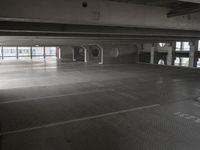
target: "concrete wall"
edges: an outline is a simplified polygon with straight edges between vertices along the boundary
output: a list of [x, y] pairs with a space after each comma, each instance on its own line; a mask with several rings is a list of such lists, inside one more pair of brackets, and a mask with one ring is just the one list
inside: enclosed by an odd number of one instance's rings
[[142, 48], [140, 50], [144, 52], [151, 52], [151, 51], [153, 44], [154, 43], [144, 43], [143, 45], [142, 43]]
[[87, 8], [82, 8], [82, 0], [41, 0], [32, 0], [34, 1], [26, 0], [1, 0], [0, 7], [0, 19], [4, 19], [11, 20], [15, 19], [18, 20], [23, 20], [47, 22], [73, 23], [78, 24], [91, 24], [106, 25], [129, 26], [134, 26], [147, 27], [160, 28], [183, 29], [200, 30], [200, 22], [199, 13], [189, 16], [183, 16], [171, 18], [167, 18], [166, 14], [169, 10], [164, 8], [158, 7], [154, 7], [122, 3], [110, 1], [100, 0], [87, 0], [88, 4]]
[[163, 47], [159, 46], [159, 44], [156, 45], [156, 47], [157, 51], [161, 53], [164, 52], [169, 53], [167, 52], [171, 51], [172, 47], [171, 47], [170, 43], [165, 43], [167, 44]]
[[61, 61], [63, 61], [72, 62], [73, 60], [73, 51], [72, 53], [73, 49], [73, 48], [69, 46], [60, 46], [61, 57]]
[[109, 63], [136, 63], [138, 61], [138, 57], [137, 46], [133, 44], [125, 45], [126, 44], [122, 45], [112, 45], [106, 44], [108, 45], [103, 45], [103, 50], [104, 48], [103, 55], [103, 60], [104, 64]]
[[[129, 63], [136, 63], [138, 60], [138, 53], [137, 46], [133, 44], [120, 44], [116, 45], [108, 44], [103, 44], [105, 45], [101, 45], [103, 49], [103, 63], [105, 64], [114, 63], [118, 64]], [[94, 45], [95, 46], [85, 46], [87, 47], [88, 59], [87, 59], [89, 63], [100, 63], [101, 61], [101, 51], [98, 47]], [[73, 48], [69, 46], [62, 46], [60, 47], [61, 53], [61, 60], [63, 61], [67, 61], [72, 62], [73, 60]], [[96, 57], [95, 58], [92, 54], [92, 50], [95, 49], [99, 49], [99, 55]]]

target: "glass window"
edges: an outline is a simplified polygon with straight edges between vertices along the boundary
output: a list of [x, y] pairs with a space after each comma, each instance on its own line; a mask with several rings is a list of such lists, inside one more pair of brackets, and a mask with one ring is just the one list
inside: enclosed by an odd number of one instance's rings
[[55, 57], [56, 55], [56, 47], [45, 47], [45, 53], [46, 57]]
[[190, 43], [188, 42], [182, 42], [182, 50], [185, 51], [190, 51]]
[[3, 51], [4, 57], [16, 57], [17, 55], [17, 48], [15, 47], [3, 47]]
[[190, 42], [176, 42], [176, 51], [190, 51]]
[[181, 51], [181, 42], [176, 42], [176, 51]]
[[177, 66], [183, 66], [188, 67], [189, 65], [189, 58], [187, 57], [180, 57], [182, 58], [176, 57], [175, 62], [174, 60], [174, 65]]
[[188, 67], [189, 65], [189, 58], [185, 57], [181, 58], [181, 66], [185, 66]]
[[21, 57], [30, 57], [31, 53], [31, 48], [29, 47], [18, 47], [18, 56]]
[[32, 47], [32, 55], [33, 57], [38, 56], [44, 56], [44, 47]]
[[52, 59], [52, 58], [54, 59], [58, 56], [60, 55], [58, 47], [47, 47], [33, 46], [35, 47], [22, 46], [16, 47], [18, 46], [9, 46], [1, 47], [0, 45], [0, 60], [2, 60], [2, 55], [5, 60], [16, 60], [18, 54], [18, 59], [23, 60], [27, 60], [31, 59], [31, 52], [32, 54], [32, 58], [35, 59], [41, 60], [41, 58], [44, 59], [44, 55], [46, 55], [47, 58]]

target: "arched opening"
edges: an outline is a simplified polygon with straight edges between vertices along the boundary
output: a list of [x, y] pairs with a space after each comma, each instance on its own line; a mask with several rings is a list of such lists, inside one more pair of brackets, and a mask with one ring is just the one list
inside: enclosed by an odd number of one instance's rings
[[175, 61], [174, 59], [174, 65], [176, 66], [180, 66], [180, 62], [181, 62], [179, 57], [176, 57]]
[[162, 59], [161, 58], [158, 62], [159, 65], [165, 65], [165, 61]]
[[84, 48], [80, 47], [74, 47], [73, 52], [74, 57], [73, 55], [73, 61], [82, 61], [80, 62], [84, 61], [85, 57], [85, 52]]
[[197, 64], [197, 68], [200, 68], [200, 58], [198, 58]]
[[93, 45], [88, 45], [88, 52], [87, 50], [88, 54], [87, 53], [88, 60], [87, 58], [88, 62], [95, 63], [103, 64], [103, 49], [100, 45], [96, 44], [97, 45], [93, 44], [95, 45], [91, 44]]
[[92, 49], [92, 56], [94, 57], [98, 57], [100, 53], [100, 50], [96, 48]]
[[159, 43], [160, 48], [161, 47], [165, 47], [166, 45], [166, 43]]

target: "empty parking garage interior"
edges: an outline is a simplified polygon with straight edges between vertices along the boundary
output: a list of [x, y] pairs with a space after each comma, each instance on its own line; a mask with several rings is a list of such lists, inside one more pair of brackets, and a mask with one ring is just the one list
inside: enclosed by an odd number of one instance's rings
[[0, 150], [200, 150], [200, 40], [200, 0], [66, 0], [36, 0], [32, 1], [22, 0], [1, 0], [0, 5], [0, 138]]

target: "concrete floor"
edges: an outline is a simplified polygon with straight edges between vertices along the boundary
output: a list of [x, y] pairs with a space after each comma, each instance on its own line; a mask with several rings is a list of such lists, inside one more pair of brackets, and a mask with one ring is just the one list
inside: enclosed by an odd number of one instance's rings
[[195, 69], [146, 65], [100, 65], [76, 63], [67, 63], [61, 64], [37, 62], [31, 63], [17, 62], [19, 63], [0, 63], [0, 149], [3, 150], [200, 150], [200, 98], [198, 102], [200, 94], [200, 70]]

